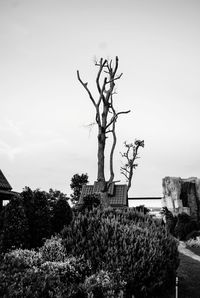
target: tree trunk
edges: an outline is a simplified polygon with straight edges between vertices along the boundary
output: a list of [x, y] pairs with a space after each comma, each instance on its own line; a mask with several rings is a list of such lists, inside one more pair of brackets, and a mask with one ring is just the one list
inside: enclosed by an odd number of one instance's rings
[[106, 139], [105, 134], [102, 130], [102, 128], [99, 128], [98, 139], [98, 152], [97, 156], [98, 158], [98, 168], [97, 177], [97, 181], [105, 182], [105, 177], [104, 168], [105, 158], [104, 154], [105, 148]]
[[133, 172], [133, 166], [132, 166], [129, 173], [128, 182], [127, 193], [131, 187]]
[[108, 182], [108, 184], [111, 184], [113, 182], [114, 178], [113, 160], [113, 157], [116, 144], [117, 140], [115, 130], [115, 120], [113, 123], [112, 133], [113, 137], [113, 142], [110, 154], [110, 178]]

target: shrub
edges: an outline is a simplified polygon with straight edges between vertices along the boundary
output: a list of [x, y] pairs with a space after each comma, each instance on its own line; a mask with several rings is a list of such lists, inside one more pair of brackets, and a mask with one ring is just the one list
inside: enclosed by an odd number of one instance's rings
[[62, 230], [64, 226], [69, 224], [71, 222], [72, 218], [72, 212], [71, 208], [68, 203], [66, 198], [62, 197], [58, 199], [57, 199], [53, 206], [52, 215], [52, 232], [54, 233], [58, 233]]
[[98, 194], [90, 194], [83, 197], [83, 204], [82, 208], [84, 209], [86, 208], [90, 210], [94, 207], [98, 207], [99, 206], [101, 201], [100, 200], [100, 195]]
[[169, 211], [167, 207], [163, 207], [161, 211], [161, 213], [165, 218], [165, 223], [166, 227], [170, 234], [174, 235], [174, 230], [177, 222], [177, 218], [176, 216], [172, 216], [174, 215]]
[[141, 205], [134, 207], [135, 211], [141, 212], [145, 214], [148, 214], [150, 211], [150, 209], [146, 208], [145, 205]]
[[86, 277], [91, 275], [91, 271], [89, 262], [85, 262], [84, 258], [66, 257], [64, 261], [45, 261], [41, 253], [33, 250], [20, 250], [15, 250], [5, 254], [4, 258], [0, 266], [0, 297], [6, 297], [10, 298], [17, 297], [31, 297], [29, 298], [54, 297], [58, 298], [67, 297], [84, 297], [84, 289], [83, 285]]
[[[24, 285], [23, 281], [29, 274], [31, 272], [37, 269], [42, 263], [42, 259], [40, 254], [32, 250], [22, 249], [17, 249], [5, 254], [3, 259], [1, 260], [0, 271], [0, 297], [23, 297], [23, 285]], [[31, 283], [31, 281], [28, 282]]]
[[46, 240], [44, 244], [39, 250], [44, 261], [59, 262], [64, 261], [66, 257], [66, 252], [64, 247], [62, 244], [62, 239], [58, 237], [51, 237], [51, 238]]
[[200, 236], [199, 236], [197, 237], [195, 238], [197, 239], [191, 239], [186, 242], [186, 245], [189, 247], [200, 247]]
[[84, 174], [74, 174], [72, 178], [71, 177], [71, 182], [70, 186], [73, 192], [71, 195], [71, 200], [73, 204], [77, 203], [80, 197], [81, 193], [82, 187], [88, 183], [88, 174], [86, 173]]
[[[124, 292], [124, 288], [126, 284], [126, 283], [121, 281], [112, 273], [102, 270], [101, 271], [86, 278], [84, 285], [85, 290], [89, 297], [93, 295], [93, 297], [106, 297], [104, 298], [113, 297], [121, 297], [120, 295]], [[120, 275], [116, 276], [119, 277], [119, 276]]]
[[194, 240], [198, 237], [200, 236], [200, 231], [198, 230], [199, 231], [195, 230], [193, 231], [188, 234], [187, 235], [185, 239], [186, 241], [190, 240]]
[[150, 295], [163, 286], [170, 276], [172, 279], [178, 265], [178, 260], [177, 243], [168, 233], [165, 229], [157, 224], [149, 217], [131, 210], [116, 210], [108, 208], [103, 210], [99, 208], [98, 209], [88, 210], [75, 216], [70, 226], [66, 227], [63, 231], [62, 236], [67, 252], [77, 256], [84, 255], [86, 259], [90, 260], [92, 267], [92, 273], [94, 274], [103, 270], [111, 272], [117, 276], [117, 272], [120, 272], [120, 280], [127, 283], [127, 291], [135, 295], [143, 295], [144, 297]]
[[193, 220], [191, 218], [188, 214], [184, 213], [180, 213], [182, 214], [178, 214], [177, 223], [175, 227], [174, 233], [177, 238], [181, 240], [185, 240], [188, 234], [197, 229], [197, 223]]
[[2, 223], [1, 240], [0, 242], [1, 250], [5, 252], [13, 247], [21, 247], [26, 248], [24, 247], [29, 247], [29, 243], [30, 239], [29, 229], [27, 217], [25, 213], [25, 210], [23, 205], [23, 201], [21, 197], [14, 197], [4, 208], [3, 215], [2, 213], [3, 218]]
[[37, 189], [33, 191], [29, 188], [27, 186], [21, 194], [23, 198], [23, 202], [26, 214], [27, 215], [30, 234], [30, 247], [33, 248], [39, 247], [43, 245], [44, 239], [45, 239], [49, 238], [51, 234], [51, 221], [49, 204], [48, 199], [48, 195], [45, 191], [41, 191]]

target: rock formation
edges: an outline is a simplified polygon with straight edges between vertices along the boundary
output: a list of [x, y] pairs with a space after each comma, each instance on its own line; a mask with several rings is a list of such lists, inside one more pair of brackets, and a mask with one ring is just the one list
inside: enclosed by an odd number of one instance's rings
[[185, 179], [181, 179], [180, 177], [165, 177], [162, 184], [163, 186], [163, 196], [162, 203], [163, 207], [167, 207], [173, 214], [176, 214], [184, 212], [191, 216], [192, 218], [196, 220], [200, 219], [200, 179], [193, 177]]

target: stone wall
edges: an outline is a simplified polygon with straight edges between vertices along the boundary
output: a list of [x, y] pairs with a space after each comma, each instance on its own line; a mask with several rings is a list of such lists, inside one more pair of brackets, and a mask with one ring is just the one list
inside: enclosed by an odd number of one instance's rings
[[200, 219], [200, 179], [193, 177], [185, 179], [178, 177], [165, 177], [162, 184], [163, 186], [163, 196], [162, 203], [163, 207], [167, 207], [173, 214], [176, 214], [184, 212], [192, 216], [196, 220]]

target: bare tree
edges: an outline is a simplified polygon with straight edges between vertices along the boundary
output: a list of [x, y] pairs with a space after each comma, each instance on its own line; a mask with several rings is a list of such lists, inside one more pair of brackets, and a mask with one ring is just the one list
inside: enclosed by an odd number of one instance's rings
[[[100, 60], [95, 62], [95, 66], [98, 67], [98, 72], [96, 78], [97, 97], [95, 98], [92, 93], [88, 87], [88, 82], [84, 83], [81, 78], [78, 70], [77, 75], [79, 81], [87, 92], [90, 99], [95, 109], [96, 117], [96, 122], [98, 126], [98, 152], [97, 156], [98, 162], [97, 181], [102, 183], [102, 191], [107, 191], [108, 185], [112, 182], [114, 178], [113, 163], [113, 155], [116, 143], [115, 125], [118, 117], [121, 114], [125, 114], [130, 112], [130, 110], [126, 111], [116, 112], [114, 106], [114, 100], [113, 98], [116, 93], [115, 90], [115, 82], [121, 78], [122, 74], [117, 75], [118, 67], [118, 57], [116, 57], [114, 61], [101, 58]], [[106, 184], [105, 173], [105, 154], [106, 138], [109, 133], [111, 133], [113, 137], [113, 142], [110, 154], [110, 177]]]
[[124, 144], [126, 149], [127, 150], [123, 153], [121, 153], [121, 156], [125, 158], [126, 160], [125, 164], [120, 168], [121, 172], [126, 178], [128, 185], [128, 190], [127, 190], [128, 192], [131, 186], [133, 174], [133, 170], [139, 165], [136, 163], [135, 164], [135, 160], [139, 158], [138, 153], [138, 151], [140, 147], [144, 147], [144, 140], [135, 140], [134, 144], [132, 143], [129, 144], [125, 142]]

